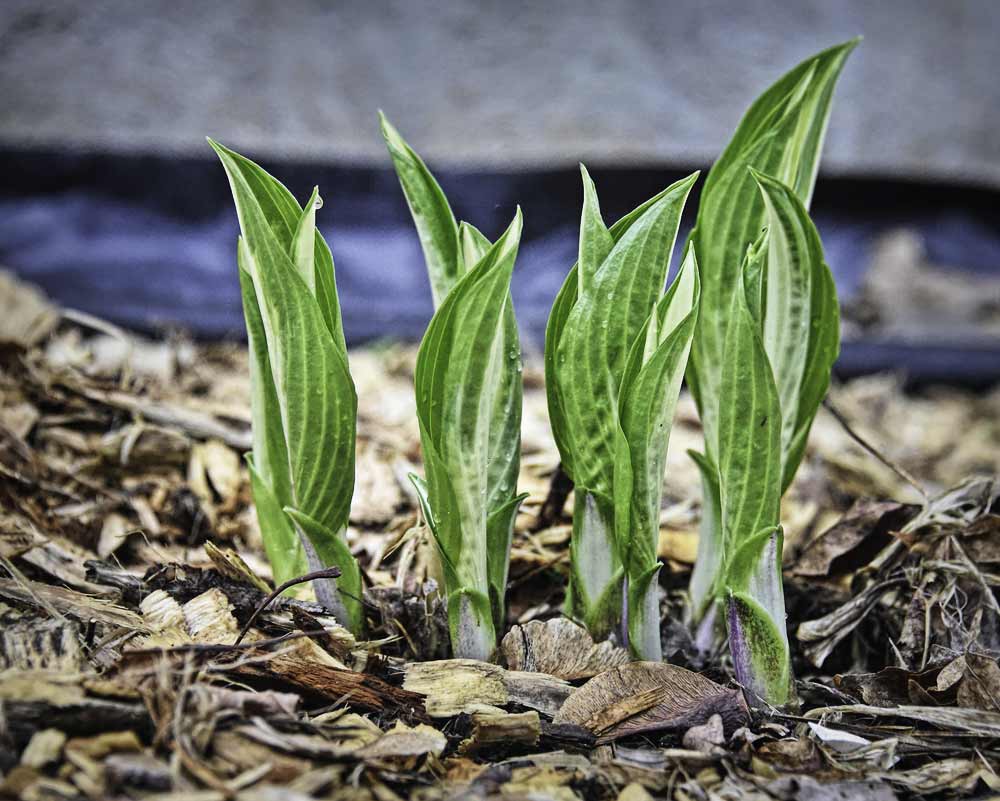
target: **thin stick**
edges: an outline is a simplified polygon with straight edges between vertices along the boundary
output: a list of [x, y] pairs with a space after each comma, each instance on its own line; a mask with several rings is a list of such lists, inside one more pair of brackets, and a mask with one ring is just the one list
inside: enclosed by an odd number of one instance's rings
[[916, 489], [925, 500], [929, 500], [929, 494], [916, 478], [903, 468], [890, 460], [852, 428], [845, 416], [835, 407], [830, 399], [825, 398], [823, 404], [850, 437], [879, 461], [891, 470], [899, 477]]
[[539, 511], [534, 527], [534, 531], [539, 531], [552, 525], [559, 520], [568, 497], [574, 486], [572, 479], [567, 475], [560, 461], [551, 477], [548, 493]]
[[238, 647], [258, 616], [283, 592], [293, 586], [318, 579], [337, 579], [341, 574], [339, 567], [333, 566], [315, 571], [290, 579], [279, 586], [259, 604], [243, 627], [233, 645]]

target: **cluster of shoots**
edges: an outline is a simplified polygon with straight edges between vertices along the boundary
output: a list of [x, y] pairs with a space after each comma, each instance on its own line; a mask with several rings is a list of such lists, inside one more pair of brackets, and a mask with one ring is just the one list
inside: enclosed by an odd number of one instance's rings
[[[617, 636], [640, 660], [662, 660], [658, 541], [666, 453], [677, 400], [685, 375], [699, 410], [705, 437], [704, 452], [691, 454], [702, 474], [703, 496], [698, 558], [690, 584], [692, 619], [702, 642], [727, 633], [735, 674], [752, 698], [783, 705], [793, 696], [781, 574], [780, 499], [793, 479], [840, 346], [835, 287], [808, 211], [834, 88], [853, 41], [819, 53], [786, 74], [752, 104], [702, 187], [697, 217], [672, 281], [667, 280], [682, 214], [698, 173], [672, 184], [609, 227], [601, 215], [597, 192], [585, 168], [578, 257], [555, 301], [546, 330], [545, 375], [551, 425], [564, 470], [575, 486], [566, 612], [598, 638]], [[440, 560], [453, 652], [460, 657], [491, 659], [506, 621], [505, 595], [514, 522], [524, 495], [518, 495], [522, 385], [520, 347], [510, 288], [522, 230], [521, 210], [496, 242], [454, 216], [445, 194], [424, 163], [383, 116], [381, 129], [423, 248], [435, 309], [419, 349], [414, 381], [425, 477], [411, 476]], [[248, 458], [255, 504], [276, 583], [320, 567], [339, 566], [340, 578], [315, 581], [316, 596], [359, 635], [364, 629], [362, 573], [345, 540], [354, 482], [356, 396], [348, 365], [330, 250], [316, 228], [317, 190], [302, 208], [280, 183], [247, 159], [213, 142], [229, 177], [239, 217], [238, 266], [251, 355], [253, 451]]]

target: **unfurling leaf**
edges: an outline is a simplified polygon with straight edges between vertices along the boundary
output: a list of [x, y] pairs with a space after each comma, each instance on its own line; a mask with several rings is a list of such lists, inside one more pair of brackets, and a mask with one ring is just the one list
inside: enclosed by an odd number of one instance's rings
[[[342, 593], [317, 581], [316, 591], [356, 633], [362, 628], [360, 572], [344, 541], [354, 484], [356, 396], [348, 365], [330, 251], [315, 228], [316, 190], [303, 210], [285, 188], [252, 162], [212, 141], [230, 181], [243, 236], [238, 241], [238, 265], [251, 354], [253, 444], [252, 477], [263, 532], [276, 577], [292, 577], [306, 561], [312, 567], [340, 566]], [[300, 546], [294, 547], [293, 530]]]
[[846, 58], [857, 44], [856, 39], [810, 57], [781, 78], [751, 105], [731, 140], [710, 171], [702, 193], [697, 220], [690, 239], [698, 254], [703, 286], [702, 306], [687, 376], [697, 402], [706, 433], [706, 455], [715, 461], [717, 452], [717, 425], [723, 351], [726, 335], [729, 300], [744, 251], [766, 223], [766, 204], [748, 167], [771, 176], [792, 188], [807, 209], [812, 194], [834, 88]]
[[[703, 483], [702, 516], [698, 557], [690, 585], [695, 620], [708, 620], [714, 603], [726, 603], [724, 572], [737, 547], [760, 530], [778, 523], [776, 505], [800, 463], [812, 420], [825, 393], [838, 348], [836, 294], [807, 210], [814, 186], [834, 88], [846, 59], [857, 43], [857, 39], [828, 49], [806, 60], [778, 80], [753, 103], [706, 179], [696, 224], [689, 241], [697, 250], [702, 273], [703, 295], [687, 378], [695, 397], [705, 433], [705, 453], [697, 460]], [[723, 442], [722, 406], [733, 401], [724, 384], [724, 371], [732, 366], [726, 353], [734, 326], [746, 328], [743, 311], [755, 321], [777, 404], [768, 414], [768, 434], [777, 433], [776, 453], [751, 451], [724, 456], [734, 446], [731, 410], [727, 442]], [[767, 257], [747, 266], [742, 259], [745, 248], [764, 230], [768, 231]], [[733, 286], [743, 280], [740, 314], [733, 314]], [[748, 394], [750, 385], [736, 381], [728, 390]]]
[[[504, 352], [504, 317], [509, 298], [509, 285], [521, 234], [521, 218], [519, 210], [509, 228], [477, 265], [460, 278], [436, 312], [421, 343], [415, 374], [418, 413], [427, 479], [427, 513], [442, 556], [454, 652], [460, 656], [487, 659], [497, 647], [492, 595], [504, 587], [513, 515], [520, 500], [516, 497], [499, 509], [491, 523], [489, 474], [490, 440], [495, 404], [509, 354]], [[497, 574], [496, 564], [503, 563], [502, 576]]]
[[721, 377], [722, 398], [719, 410], [719, 477], [723, 554], [723, 564], [715, 594], [728, 600], [727, 622], [737, 678], [753, 693], [773, 705], [787, 702], [790, 690], [789, 655], [781, 580], [781, 535], [779, 523], [781, 488], [781, 408], [769, 361], [763, 346], [759, 314], [761, 283], [755, 280], [762, 260], [767, 258], [766, 236], [750, 247], [734, 288]]
[[[631, 437], [648, 439], [649, 433], [639, 433], [643, 413], [654, 426], [669, 421], [683, 371], [693, 322], [684, 326], [696, 297], [697, 266], [686, 267], [671, 293], [664, 295], [667, 271], [684, 203], [698, 175], [677, 182], [608, 229], [602, 221], [594, 185], [582, 167], [584, 192], [579, 259], [567, 277], [551, 311], [546, 336], [546, 382], [551, 421], [564, 468], [576, 485], [568, 611], [599, 638], [606, 636], [619, 618], [623, 576], [621, 535], [630, 529], [617, 527], [615, 515], [631, 491], [629, 443], [621, 444], [620, 399], [637, 385]], [[655, 545], [652, 563], [647, 560], [635, 581], [648, 587], [655, 576]], [[656, 429], [656, 447], [666, 443], [668, 427]], [[627, 388], [623, 383], [632, 352], [634, 361]], [[656, 398], [654, 385], [661, 380], [665, 396]], [[643, 479], [656, 465], [642, 463]], [[640, 412], [644, 399], [653, 405]], [[654, 365], [642, 372], [648, 361]]]
[[657, 581], [660, 565], [657, 555], [664, 469], [671, 426], [696, 323], [700, 289], [697, 262], [693, 250], [688, 250], [677, 279], [658, 303], [634, 342], [626, 364], [619, 394], [618, 411], [620, 429], [614, 475], [616, 536], [619, 543], [627, 580], [627, 628], [631, 649], [640, 659], [661, 660], [658, 589]]
[[[494, 635], [506, 618], [505, 597], [513, 523], [523, 497], [515, 494], [519, 470], [522, 402], [522, 373], [519, 335], [509, 288], [510, 275], [508, 270], [503, 298], [496, 298], [482, 288], [462, 290], [467, 296], [461, 312], [449, 311], [448, 315], [465, 315], [465, 305], [481, 302], [495, 303], [499, 314], [496, 331], [473, 331], [472, 324], [485, 324], [485, 320], [469, 322], [468, 337], [487, 337], [476, 342], [485, 348], [474, 354], [488, 374], [474, 379], [456, 367], [449, 391], [467, 392], [464, 422], [471, 419], [473, 404], [480, 404], [476, 423], [487, 438], [483, 448], [484, 464], [476, 463], [484, 472], [477, 480], [484, 495], [487, 586], [467, 585], [456, 575], [457, 564], [448, 550], [441, 550], [445, 575], [453, 575], [453, 587], [463, 587], [470, 591], [454, 599], [468, 607], [483, 592], [493, 615]], [[382, 130], [421, 241], [438, 316], [463, 279], [489, 261], [491, 269], [512, 269], [520, 233], [520, 213], [515, 221], [516, 233], [507, 232], [507, 243], [498, 257], [496, 247], [478, 229], [466, 222], [457, 223], [445, 196], [425, 164], [382, 115]], [[442, 446], [425, 441], [424, 454], [428, 477], [428, 490], [424, 496], [425, 512], [434, 528], [451, 502], [446, 491], [433, 485], [431, 461]], [[483, 648], [468, 652], [453, 642], [460, 655], [478, 655]], [[480, 536], [477, 522], [472, 524], [471, 542]], [[464, 478], [456, 477], [456, 486], [467, 482]]]

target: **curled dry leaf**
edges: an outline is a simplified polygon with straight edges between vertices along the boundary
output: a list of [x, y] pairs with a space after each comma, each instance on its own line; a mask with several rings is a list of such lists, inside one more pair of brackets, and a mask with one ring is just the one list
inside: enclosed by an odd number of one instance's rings
[[934, 696], [949, 690], [955, 682], [962, 678], [960, 670], [952, 681], [948, 679], [945, 673], [948, 668], [935, 668], [923, 671], [911, 671], [895, 666], [889, 666], [877, 672], [863, 673], [848, 673], [835, 676], [834, 681], [838, 688], [865, 704], [883, 707], [889, 707], [905, 704], [917, 703], [916, 694], [926, 697], [928, 695]]
[[854, 503], [838, 522], [815, 538], [804, 547], [791, 571], [794, 575], [806, 577], [838, 576], [850, 573], [866, 565], [883, 548], [892, 542], [890, 532], [897, 531], [913, 518], [918, 510], [915, 506], [888, 502], [860, 499]]
[[596, 645], [591, 636], [584, 628], [565, 618], [555, 618], [544, 622], [534, 621], [512, 627], [501, 643], [501, 652], [509, 669], [545, 673], [569, 681], [592, 677], [602, 672], [629, 662], [630, 657], [626, 650], [617, 647], [607, 640]]
[[586, 728], [598, 737], [598, 742], [607, 742], [627, 735], [655, 731], [684, 731], [707, 722], [716, 714], [720, 715], [727, 735], [749, 720], [749, 712], [740, 690], [726, 688], [695, 672], [665, 663], [635, 662], [605, 672], [595, 677], [569, 697], [554, 719], [554, 723], [572, 723]]
[[970, 652], [954, 661], [961, 663], [964, 669], [961, 681], [958, 685], [957, 700], [959, 706], [996, 712], [1000, 711], [1000, 667], [995, 659], [985, 655]]
[[722, 719], [719, 714], [713, 714], [706, 723], [691, 727], [685, 733], [682, 740], [683, 748], [705, 753], [715, 753], [725, 742], [725, 733]]

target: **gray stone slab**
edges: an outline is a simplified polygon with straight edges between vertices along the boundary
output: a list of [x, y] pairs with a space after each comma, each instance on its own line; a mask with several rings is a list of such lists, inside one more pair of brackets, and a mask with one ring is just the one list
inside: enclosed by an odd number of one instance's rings
[[362, 2], [172, 2], [5, 0], [0, 9], [0, 145], [191, 153], [204, 153], [206, 133], [261, 156], [359, 163], [386, 162], [374, 115], [381, 106], [428, 159], [441, 166], [515, 168], [568, 165], [582, 159], [597, 164], [705, 164], [715, 157], [750, 100], [785, 69], [824, 46], [861, 34], [867, 38], [848, 63], [837, 97], [824, 166], [828, 173], [907, 176], [1000, 185], [1000, 3], [995, 0], [767, 0], [680, 2], [553, 0], [546, 2], [421, 2], [417, 0], [369, 0]]

